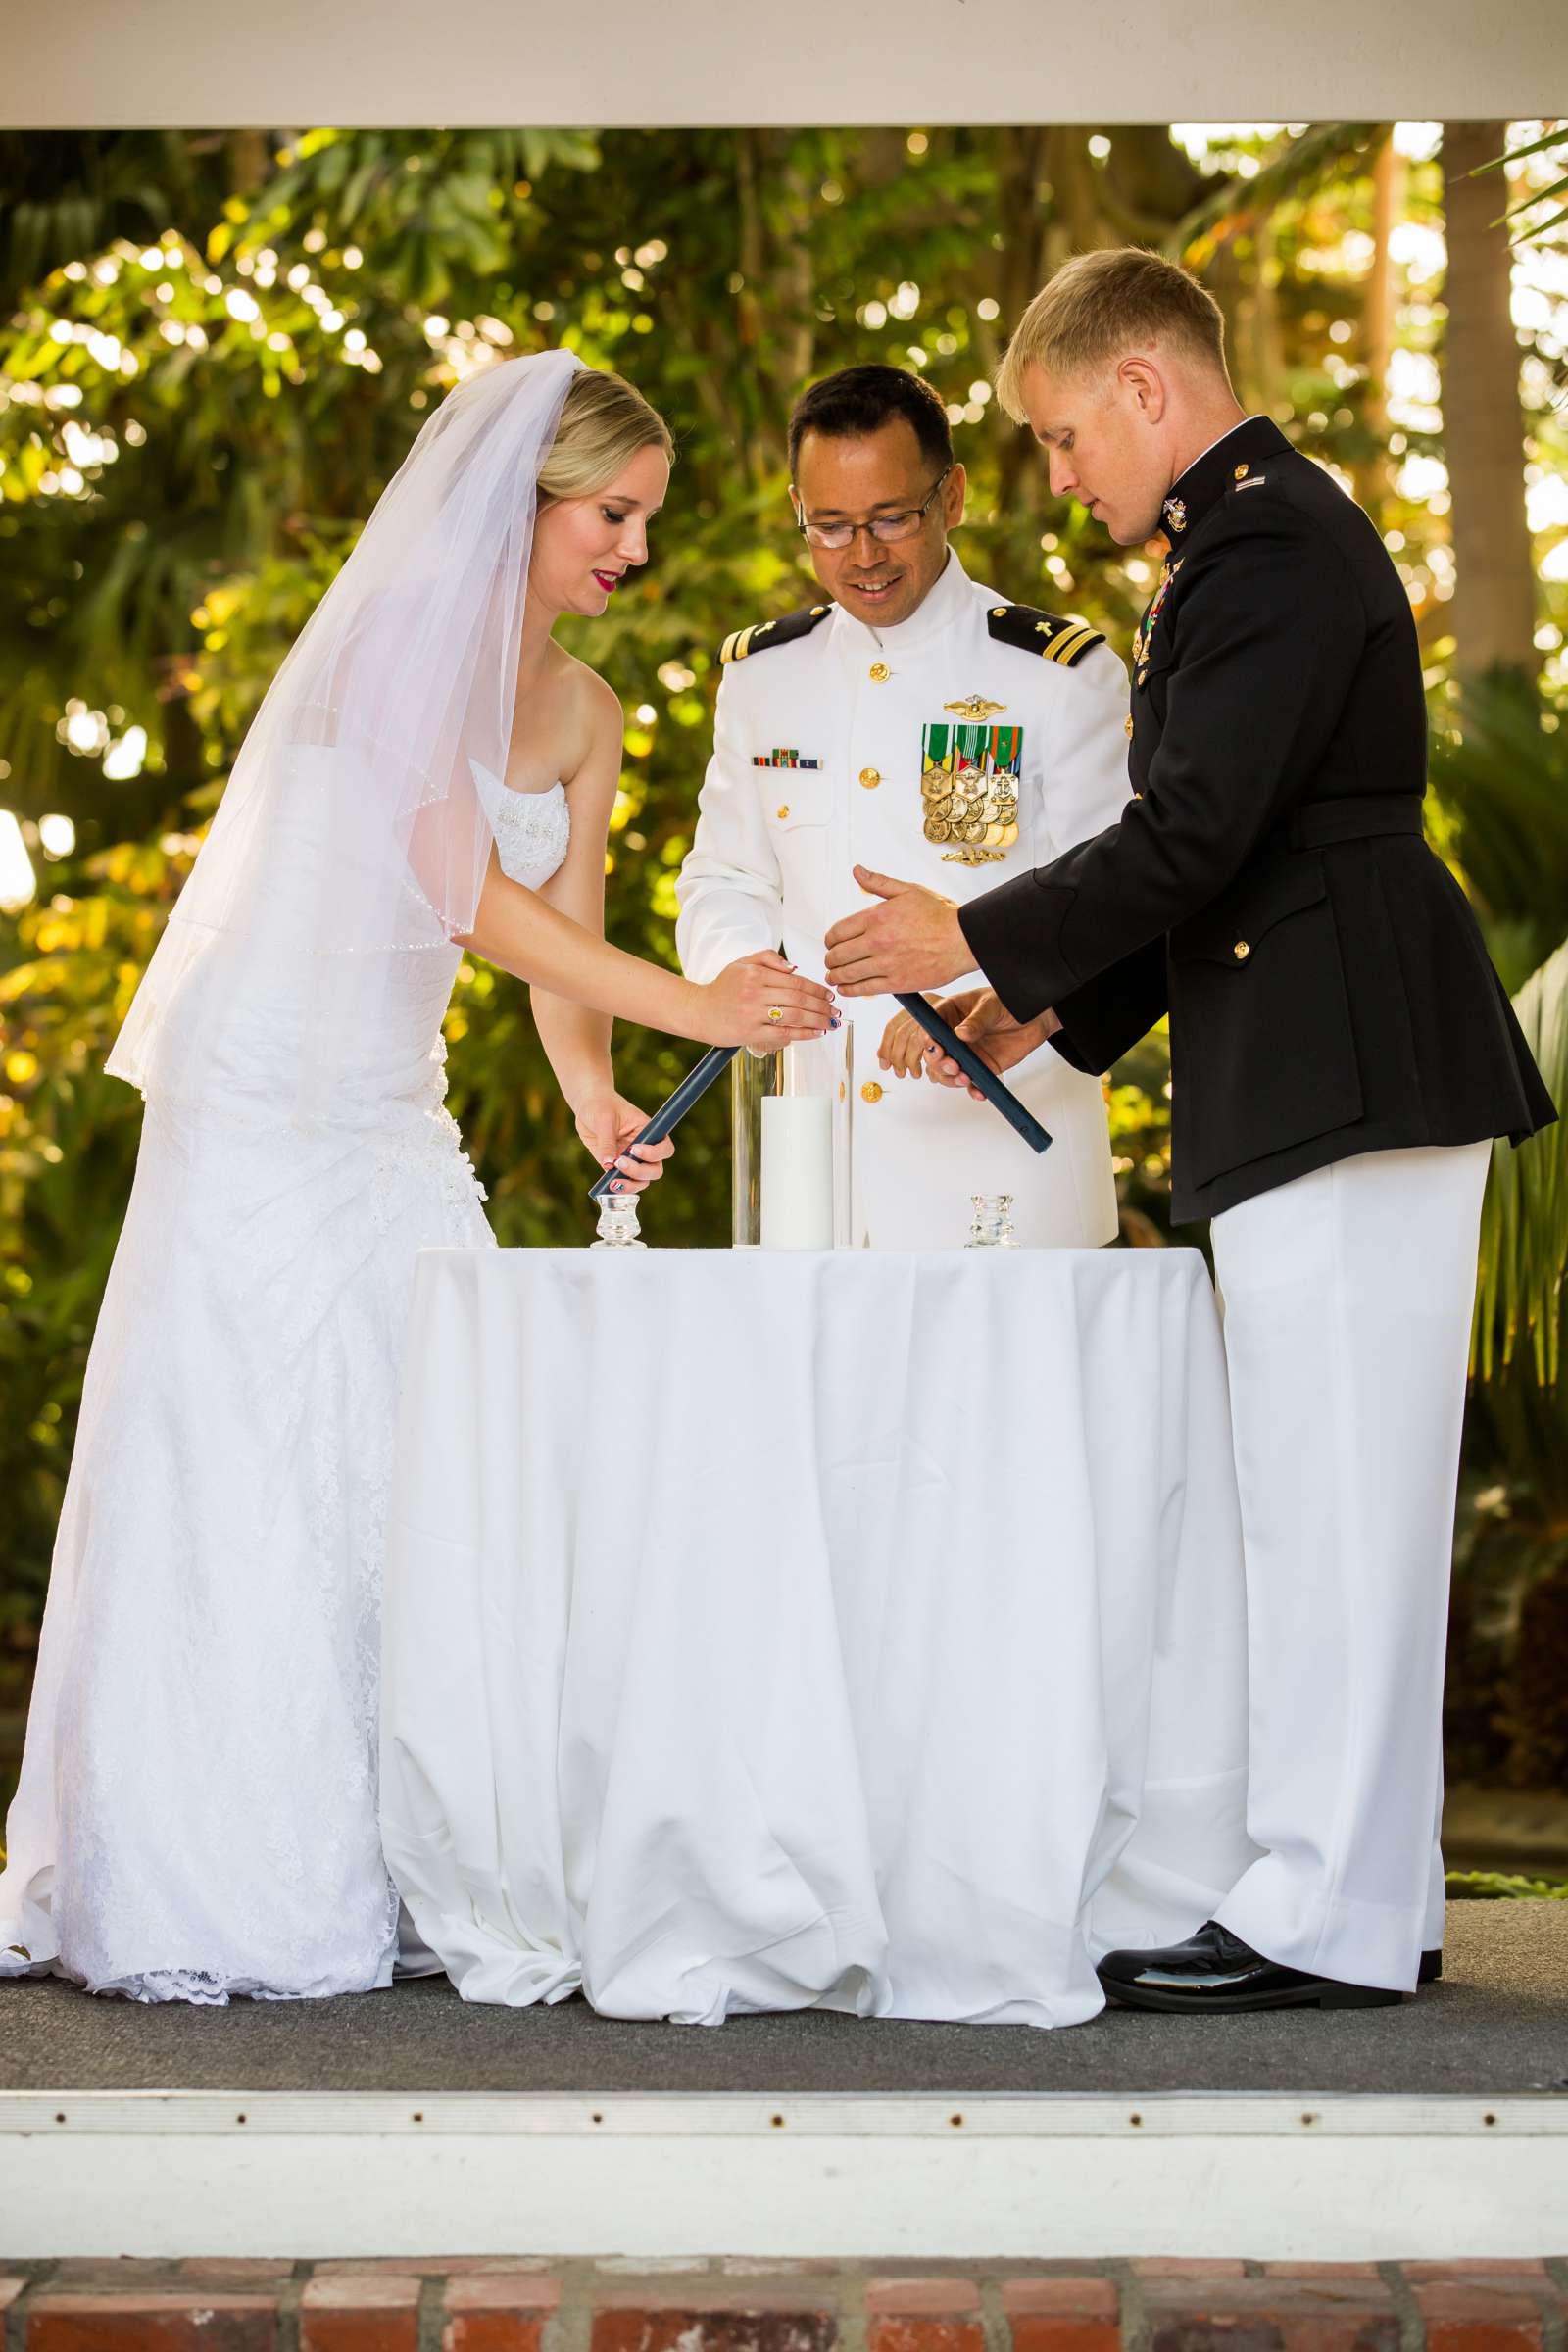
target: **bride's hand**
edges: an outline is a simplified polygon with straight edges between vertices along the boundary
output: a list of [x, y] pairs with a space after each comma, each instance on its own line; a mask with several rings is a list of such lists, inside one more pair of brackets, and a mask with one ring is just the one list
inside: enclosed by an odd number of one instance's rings
[[711, 1014], [710, 1032], [715, 1044], [748, 1046], [759, 1052], [770, 1053], [840, 1026], [842, 1020], [827, 987], [802, 977], [776, 953], [764, 950], [731, 963], [705, 991]]
[[612, 1189], [640, 1191], [662, 1175], [664, 1163], [674, 1152], [672, 1139], [631, 1147], [632, 1140], [647, 1123], [648, 1114], [612, 1090], [580, 1101], [575, 1106], [575, 1123], [580, 1140], [603, 1169], [615, 1168], [622, 1180]]

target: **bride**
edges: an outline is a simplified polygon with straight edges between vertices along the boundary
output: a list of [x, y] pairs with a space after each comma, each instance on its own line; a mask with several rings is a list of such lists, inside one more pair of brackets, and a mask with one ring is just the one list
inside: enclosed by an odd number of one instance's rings
[[89, 1360], [0, 1893], [0, 1974], [53, 1973], [140, 2000], [320, 1996], [387, 1984], [397, 1957], [399, 1910], [377, 1840], [375, 1769], [382, 1539], [401, 1338], [416, 1250], [423, 1245], [494, 1246], [445, 1096], [441, 1020], [466, 948], [530, 981], [539, 1032], [588, 1149], [631, 1187], [656, 1179], [668, 1147], [628, 1151], [642, 1115], [615, 1092], [609, 1046], [613, 1015], [710, 1043], [774, 1048], [831, 1025], [829, 994], [764, 955], [700, 988], [603, 940], [605, 839], [620, 767], [620, 705], [608, 685], [552, 640], [562, 613], [599, 614], [645, 553], [670, 471], [667, 428], [630, 385], [557, 351], [497, 365], [452, 394], [431, 416], [271, 685], [107, 1066], [146, 1097], [136, 1176]]

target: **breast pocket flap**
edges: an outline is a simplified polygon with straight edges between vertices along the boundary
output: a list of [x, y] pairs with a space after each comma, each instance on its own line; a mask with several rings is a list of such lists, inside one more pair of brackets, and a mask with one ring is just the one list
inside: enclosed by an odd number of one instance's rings
[[825, 776], [796, 769], [778, 769], [764, 779], [767, 817], [770, 829], [781, 834], [789, 834], [806, 827], [825, 824], [829, 813], [829, 800]]

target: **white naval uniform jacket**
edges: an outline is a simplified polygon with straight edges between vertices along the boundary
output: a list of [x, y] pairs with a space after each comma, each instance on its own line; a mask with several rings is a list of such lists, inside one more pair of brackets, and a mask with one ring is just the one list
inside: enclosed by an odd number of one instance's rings
[[[809, 629], [774, 646], [759, 631], [729, 641], [696, 835], [678, 881], [678, 949], [685, 973], [704, 984], [737, 958], [780, 944], [804, 974], [823, 976], [825, 931], [867, 901], [853, 878], [853, 864], [931, 886], [960, 904], [1115, 823], [1128, 798], [1125, 668], [1104, 641], [1089, 637], [1070, 663], [994, 637], [989, 620], [1010, 608], [951, 557], [941, 578], [907, 621], [878, 631], [832, 605]], [[1011, 1193], [1017, 1240], [1036, 1246], [1099, 1247], [1116, 1236], [1117, 1214], [1102, 1084], [1044, 1046], [1008, 1075], [1008, 1082], [1054, 1137], [1038, 1157], [990, 1107], [924, 1080], [900, 1080], [879, 1068], [876, 1048], [897, 1007], [891, 997], [845, 1001], [854, 1028], [854, 1237], [858, 1245], [923, 1250], [964, 1243], [975, 1193]], [[975, 696], [1000, 708], [991, 724], [1022, 728], [1016, 840], [997, 862], [952, 862], [926, 835], [921, 784], [924, 728], [956, 723], [947, 706]], [[977, 973], [952, 987], [983, 985]]]

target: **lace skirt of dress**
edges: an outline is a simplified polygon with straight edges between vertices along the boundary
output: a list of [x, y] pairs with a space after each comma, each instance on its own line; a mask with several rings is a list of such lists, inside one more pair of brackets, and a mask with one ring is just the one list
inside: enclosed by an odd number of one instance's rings
[[8, 1868], [0, 1880], [0, 1974], [46, 1969], [140, 2000], [325, 1995], [387, 1984], [397, 1948], [397, 1907], [376, 1835], [376, 1747], [382, 1540], [400, 1353], [416, 1249], [424, 1245], [494, 1246], [451, 1115], [412, 1100], [380, 1104], [369, 1126], [301, 1125], [148, 1104], [130, 1205], [95, 1337], [48, 1598], [21, 1786], [8, 1822]]

